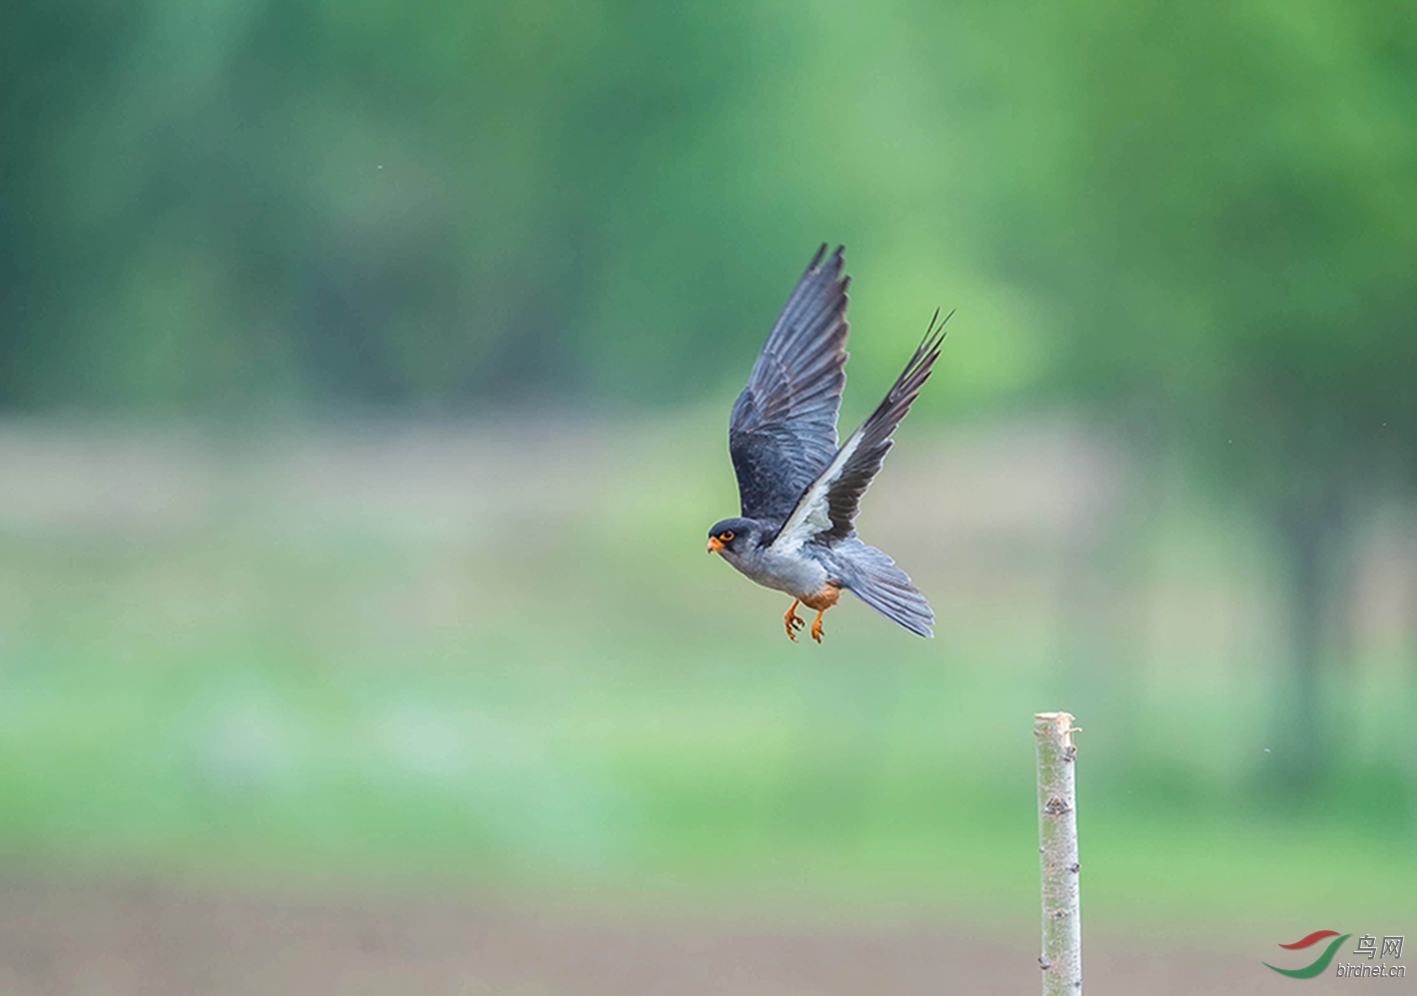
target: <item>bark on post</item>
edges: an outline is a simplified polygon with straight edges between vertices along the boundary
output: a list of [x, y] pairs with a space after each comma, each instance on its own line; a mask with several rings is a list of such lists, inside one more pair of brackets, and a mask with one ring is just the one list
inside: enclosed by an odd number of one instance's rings
[[1076, 748], [1073, 743], [1073, 716], [1064, 712], [1036, 714], [1035, 718], [1042, 896], [1042, 953], [1040, 957], [1043, 996], [1080, 996], [1082, 991], [1079, 877], [1074, 776]]

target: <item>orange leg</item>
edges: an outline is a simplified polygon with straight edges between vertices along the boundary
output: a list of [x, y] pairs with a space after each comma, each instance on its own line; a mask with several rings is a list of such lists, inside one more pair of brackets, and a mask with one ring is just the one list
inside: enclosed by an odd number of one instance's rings
[[805, 621], [800, 617], [796, 615], [796, 610], [801, 601], [795, 599], [791, 606], [784, 616], [785, 629], [788, 636], [795, 642], [796, 636], [795, 629], [805, 626]]
[[812, 637], [816, 642], [821, 643], [823, 634], [822, 618], [826, 609], [818, 610], [817, 615], [811, 626], [810, 632]]

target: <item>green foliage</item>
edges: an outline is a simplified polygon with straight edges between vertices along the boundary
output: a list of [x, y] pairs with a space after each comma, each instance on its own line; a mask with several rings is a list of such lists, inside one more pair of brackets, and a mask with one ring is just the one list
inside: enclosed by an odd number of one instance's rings
[[13, 237], [3, 266], [1, 404], [199, 408], [339, 401], [441, 407], [515, 397], [651, 405], [736, 382], [796, 271], [819, 239], [847, 241], [857, 279], [858, 372], [882, 381], [935, 303], [962, 308], [938, 405], [975, 406], [1053, 384], [1091, 398], [1127, 398], [1166, 434], [1193, 441], [1241, 469], [1285, 449], [1313, 467], [1410, 450], [1417, 413], [1404, 379], [1417, 361], [1411, 318], [1417, 303], [1417, 146], [1412, 13], [1406, 4], [1033, 5], [722, 7], [645, 4], [322, 4], [26, 5], [7, 34], [1, 215]]
[[[1080, 114], [1070, 133], [1068, 172], [1058, 184], [1060, 235], [1076, 239], [1073, 272], [1053, 271], [1074, 289], [1056, 291], [1074, 302], [1069, 374], [1083, 390], [1129, 392], [1166, 421], [1171, 435], [1201, 446], [1232, 472], [1279, 464], [1302, 474], [1349, 474], [1378, 457], [1407, 459], [1417, 428], [1417, 399], [1407, 387], [1417, 356], [1412, 315], [1417, 312], [1417, 148], [1410, 125], [1417, 112], [1416, 19], [1407, 5], [1251, 4], [1175, 5], [1143, 4], [1096, 10], [1078, 25], [1081, 58], [1074, 74]], [[1280, 487], [1304, 487], [1292, 472]]]
[[332, 4], [304, 0], [288, 4], [26, 5], [7, 36], [1, 215], [15, 236], [3, 271], [1, 404], [202, 407], [310, 400], [442, 407], [531, 394], [640, 406], [703, 392], [738, 378], [792, 278], [819, 239], [847, 241], [858, 280], [861, 370], [881, 379], [936, 303], [963, 310], [951, 358], [952, 404], [973, 406], [1051, 382], [1086, 395], [1172, 403], [1165, 427], [1248, 461], [1278, 446], [1302, 449], [1320, 464], [1359, 439], [1380, 450], [1417, 432], [1404, 374], [1413, 367], [1417, 207], [1413, 15], [1406, 4], [1009, 5], [784, 6], [621, 4]]

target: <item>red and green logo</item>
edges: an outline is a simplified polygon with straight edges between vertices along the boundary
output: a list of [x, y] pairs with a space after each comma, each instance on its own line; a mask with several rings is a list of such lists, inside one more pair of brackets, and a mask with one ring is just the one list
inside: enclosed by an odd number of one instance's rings
[[1267, 967], [1283, 975], [1295, 978], [1307, 979], [1317, 976], [1327, 968], [1339, 947], [1351, 934], [1338, 935], [1336, 930], [1318, 930], [1296, 941], [1288, 944], [1280, 943], [1280, 947], [1289, 950], [1294, 950], [1307, 948], [1322, 940], [1330, 937], [1334, 938], [1312, 963], [1301, 968], [1293, 969], [1286, 969], [1263, 963]]

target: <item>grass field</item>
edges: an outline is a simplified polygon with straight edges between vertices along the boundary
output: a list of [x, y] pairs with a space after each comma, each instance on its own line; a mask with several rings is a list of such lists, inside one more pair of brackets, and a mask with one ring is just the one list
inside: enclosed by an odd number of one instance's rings
[[753, 909], [840, 923], [909, 911], [1031, 931], [1037, 908], [1031, 713], [1067, 707], [1083, 727], [1079, 773], [1085, 914], [1093, 924], [1309, 929], [1341, 920], [1379, 932], [1409, 927], [1416, 884], [1412, 643], [1403, 618], [1374, 607], [1360, 659], [1332, 673], [1329, 769], [1312, 790], [1292, 794], [1270, 774], [1279, 722], [1280, 630], [1269, 558], [1249, 527], [1184, 490], [1149, 486], [1096, 435], [1063, 420], [910, 431], [868, 500], [861, 530], [911, 572], [938, 610], [938, 639], [919, 641], [852, 600], [828, 615], [826, 644], [790, 644], [782, 634], [783, 599], [751, 585], [702, 550], [707, 525], [737, 509], [717, 411], [645, 424], [381, 424], [225, 434], [159, 427], [10, 423], [0, 429], [0, 845], [11, 879], [80, 883], [138, 879], [248, 888], [263, 882], [301, 890], [587, 897], [682, 910]]

